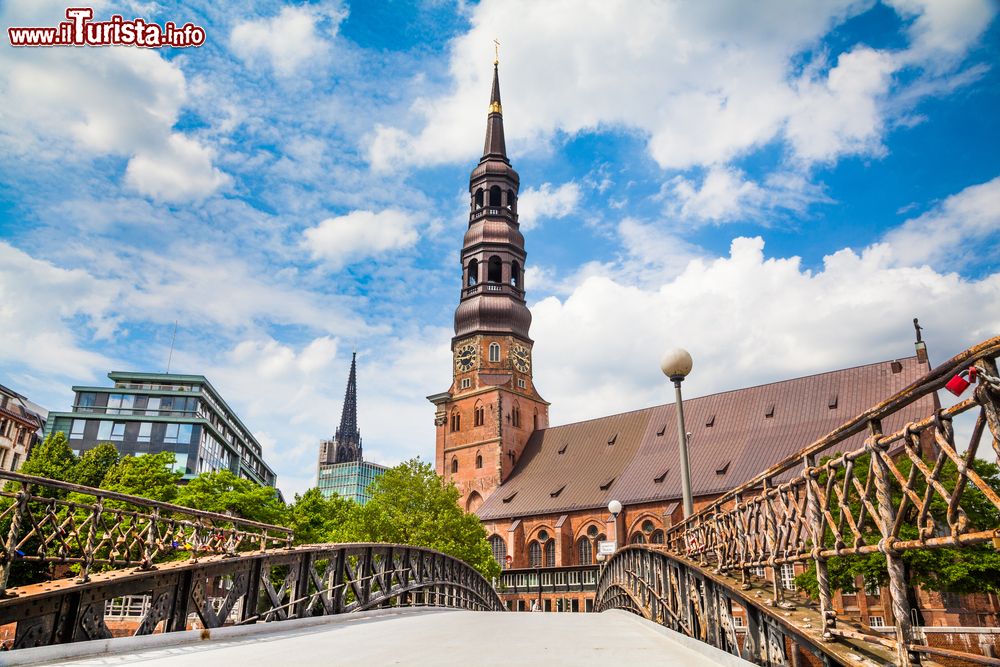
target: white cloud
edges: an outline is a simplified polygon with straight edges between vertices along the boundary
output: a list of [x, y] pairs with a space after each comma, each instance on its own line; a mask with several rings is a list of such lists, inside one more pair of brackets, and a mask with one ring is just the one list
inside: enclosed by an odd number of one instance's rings
[[313, 259], [321, 260], [335, 270], [345, 265], [390, 251], [408, 248], [417, 242], [416, 221], [412, 213], [396, 209], [388, 209], [378, 212], [355, 210], [344, 215], [325, 219], [316, 226], [304, 231], [303, 245], [308, 249]]
[[287, 77], [293, 75], [305, 62], [312, 62], [328, 53], [331, 44], [317, 31], [319, 22], [329, 18], [333, 24], [331, 32], [335, 33], [340, 22], [347, 17], [347, 11], [336, 7], [298, 6], [286, 6], [274, 17], [242, 22], [236, 25], [231, 32], [229, 42], [231, 50], [244, 61], [255, 63], [262, 59], [266, 60], [277, 74]]
[[[128, 184], [144, 195], [171, 201], [202, 198], [228, 183], [228, 178], [212, 165], [213, 152], [196, 137], [172, 130], [187, 100], [186, 81], [178, 60], [168, 61], [154, 50], [122, 47], [96, 48], [0, 49], [0, 93], [6, 102], [0, 106], [0, 148], [49, 160], [73, 161], [92, 156], [115, 155], [129, 158], [126, 174]], [[46, 21], [30, 8], [17, 4], [7, 7], [2, 17], [4, 25], [51, 25], [60, 19], [58, 13], [46, 12], [52, 17]]]
[[[966, 52], [988, 22], [991, 11], [980, 9], [967, 18], [937, 5], [907, 8], [920, 12], [911, 31], [914, 47], [902, 52], [875, 51], [862, 45], [851, 46], [826, 73], [820, 40], [835, 25], [870, 8], [870, 3], [850, 0], [809, 3], [610, 3], [512, 2], [478, 4], [470, 10], [471, 30], [453, 41], [450, 57], [451, 88], [438, 95], [422, 93], [405, 116], [410, 125], [378, 125], [369, 142], [369, 158], [374, 169], [394, 168], [403, 163], [436, 164], [471, 159], [482, 138], [489, 87], [489, 46], [496, 35], [504, 44], [501, 71], [508, 148], [517, 153], [524, 146], [540, 146], [555, 136], [621, 127], [647, 135], [647, 148], [660, 167], [678, 169], [724, 163], [777, 139], [787, 142], [794, 156], [805, 162], [828, 161], [844, 154], [878, 154], [891, 105], [887, 103], [894, 74], [903, 63], [923, 68], [931, 54], [923, 46], [925, 40], [948, 41], [953, 52]], [[799, 75], [802, 52], [820, 53]]]
[[893, 55], [864, 47], [860, 47], [841, 55], [826, 77], [816, 78], [806, 73], [796, 84], [797, 95], [787, 122], [786, 134], [797, 156], [804, 161], [832, 161], [844, 154], [862, 154], [881, 155], [884, 151], [881, 141], [885, 119], [882, 102], [889, 90], [893, 74], [898, 67]]
[[[957, 271], [963, 270], [967, 264], [995, 260], [998, 256], [996, 239], [1000, 236], [1000, 176], [985, 183], [968, 187], [958, 193], [947, 198], [933, 209], [891, 231], [886, 237], [899, 262], [914, 265], [925, 263], [941, 268]], [[983, 243], [992, 235], [993, 243]]]
[[535, 228], [541, 219], [550, 218], [563, 218], [576, 212], [581, 198], [581, 189], [577, 183], [571, 181], [554, 188], [551, 183], [544, 183], [538, 188], [529, 188], [521, 192], [518, 198], [518, 216], [521, 229], [525, 231]]
[[[644, 288], [603, 276], [590, 276], [565, 299], [547, 298], [533, 306], [532, 336], [535, 340], [536, 383], [545, 398], [553, 403], [553, 424], [633, 409], [669, 400], [667, 386], [658, 367], [659, 354], [668, 346], [687, 346], [696, 361], [686, 389], [693, 396], [857, 364], [913, 355], [911, 317], [919, 316], [929, 338], [932, 355], [939, 360], [1000, 331], [1000, 273], [978, 280], [966, 280], [955, 274], [895, 265], [892, 252], [881, 243], [859, 254], [845, 249], [826, 257], [819, 271], [804, 270], [798, 258], [766, 258], [761, 238], [734, 240], [728, 257], [692, 260], [678, 276]], [[969, 326], [954, 327], [956, 320]]]
[[908, 30], [913, 45], [905, 55], [908, 59], [917, 59], [931, 68], [950, 65], [953, 60], [964, 55], [968, 45], [979, 38], [997, 11], [996, 3], [988, 0], [888, 0], [888, 4], [904, 17], [912, 20]]

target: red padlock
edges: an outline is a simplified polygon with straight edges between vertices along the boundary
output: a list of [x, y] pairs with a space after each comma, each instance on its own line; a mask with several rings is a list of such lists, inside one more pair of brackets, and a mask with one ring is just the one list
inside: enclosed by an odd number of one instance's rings
[[968, 369], [961, 372], [953, 377], [945, 386], [947, 390], [956, 396], [960, 396], [970, 385], [976, 381], [977, 367], [973, 366]]

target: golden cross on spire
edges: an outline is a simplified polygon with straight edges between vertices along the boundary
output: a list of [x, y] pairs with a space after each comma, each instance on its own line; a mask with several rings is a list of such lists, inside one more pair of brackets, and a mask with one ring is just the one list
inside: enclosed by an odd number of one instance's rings
[[495, 59], [494, 64], [497, 65], [499, 61], [499, 49], [500, 43], [498, 39], [494, 39], [493, 41], [495, 46]]

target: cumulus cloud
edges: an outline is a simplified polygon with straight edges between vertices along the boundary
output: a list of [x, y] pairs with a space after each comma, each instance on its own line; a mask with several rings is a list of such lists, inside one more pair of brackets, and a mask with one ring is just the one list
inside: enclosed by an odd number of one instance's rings
[[330, 30], [331, 36], [335, 34], [340, 22], [348, 16], [346, 10], [335, 6], [286, 6], [274, 17], [241, 22], [234, 27], [229, 38], [230, 49], [241, 59], [251, 64], [266, 62], [278, 75], [286, 77], [295, 74], [302, 64], [316, 59], [326, 54], [330, 49], [330, 44], [319, 31], [320, 24], [326, 20], [333, 24]]
[[309, 251], [313, 259], [322, 261], [335, 270], [354, 262], [390, 251], [411, 247], [419, 239], [413, 215], [397, 209], [387, 209], [379, 212], [360, 210], [352, 211], [344, 215], [325, 219], [316, 226], [308, 229], [303, 234], [303, 244]]
[[518, 216], [521, 229], [526, 231], [535, 228], [543, 218], [563, 218], [576, 212], [581, 198], [581, 189], [577, 183], [571, 181], [555, 187], [550, 183], [544, 183], [538, 188], [529, 188], [521, 192], [518, 199]]
[[[688, 347], [696, 362], [687, 384], [690, 395], [698, 395], [857, 364], [912, 355], [910, 320], [917, 315], [929, 334], [932, 354], [939, 360], [1000, 331], [1000, 273], [976, 281], [924, 267], [897, 266], [889, 247], [880, 243], [859, 253], [845, 249], [826, 257], [820, 270], [806, 270], [797, 257], [766, 257], [761, 238], [735, 238], [727, 257], [693, 259], [677, 277], [644, 287], [597, 275], [588, 278], [566, 298], [549, 297], [532, 306], [536, 383], [545, 398], [552, 402], [554, 424], [632, 409], [669, 400], [657, 358], [669, 346]], [[956, 329], [955, 320], [970, 324]]]
[[[627, 3], [513, 2], [480, 4], [470, 9], [472, 29], [452, 42], [450, 69], [452, 87], [442, 94], [417, 97], [408, 116], [415, 124], [377, 126], [369, 144], [369, 159], [376, 170], [410, 162], [427, 165], [470, 159], [482, 135], [489, 89], [488, 45], [497, 34], [505, 45], [501, 69], [508, 148], [541, 144], [562, 132], [570, 135], [612, 127], [635, 129], [648, 137], [647, 150], [661, 167], [679, 169], [724, 163], [777, 139], [787, 142], [793, 157], [807, 163], [828, 161], [845, 154], [879, 153], [890, 105], [886, 104], [894, 74], [904, 64], [923, 67], [932, 56], [925, 43], [948, 42], [953, 53], [964, 53], [979, 37], [993, 13], [987, 0], [979, 0], [967, 17], [938, 3], [901, 0], [899, 11], [915, 19], [910, 33], [913, 48], [899, 52], [877, 51], [859, 44], [848, 49], [828, 72], [819, 40], [834, 26], [870, 8], [869, 3], [833, 0], [819, 3]], [[799, 73], [804, 52], [819, 54]]]
[[[152, 49], [116, 47], [100, 48], [0, 49], [0, 92], [6, 102], [0, 107], [0, 146], [14, 153], [32, 153], [44, 159], [71, 161], [87, 156], [113, 155], [127, 157], [126, 182], [140, 193], [166, 202], [202, 198], [228, 183], [228, 177], [211, 165], [215, 153], [198, 138], [173, 129], [187, 100], [186, 80], [178, 61], [168, 61]], [[48, 24], [35, 11], [17, 3], [6, 8], [2, 22], [6, 25], [47, 25], [65, 18], [48, 10]]]
[[[914, 265], [926, 263], [945, 269], [958, 270], [966, 266], [996, 259], [998, 255], [997, 242], [1000, 238], [1000, 176], [985, 183], [971, 186], [949, 197], [929, 211], [905, 223], [888, 234], [886, 240], [893, 249], [899, 262]], [[983, 243], [991, 237], [992, 243]]]

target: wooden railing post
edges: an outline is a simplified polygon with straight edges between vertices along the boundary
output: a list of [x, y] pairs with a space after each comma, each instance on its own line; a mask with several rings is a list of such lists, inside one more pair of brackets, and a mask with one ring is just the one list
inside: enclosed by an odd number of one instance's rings
[[821, 618], [823, 626], [823, 635], [825, 639], [832, 640], [833, 636], [829, 631], [836, 626], [836, 613], [833, 606], [829, 577], [827, 560], [821, 554], [824, 544], [823, 516], [815, 486], [817, 484], [818, 472], [813, 471], [816, 462], [814, 455], [806, 455], [803, 460], [803, 475], [806, 479], [807, 503], [808, 516], [807, 520], [813, 545], [812, 556], [815, 565]]
[[17, 545], [21, 530], [21, 525], [28, 510], [28, 503], [30, 496], [30, 484], [21, 481], [21, 489], [16, 493], [17, 503], [17, 508], [12, 517], [11, 524], [4, 547], [3, 561], [0, 565], [0, 598], [9, 597], [6, 591], [9, 580], [10, 572], [17, 555]]
[[919, 656], [909, 651], [907, 647], [912, 641], [913, 635], [910, 614], [910, 608], [903, 560], [893, 546], [895, 539], [891, 532], [896, 522], [896, 510], [892, 500], [890, 473], [880, 441], [882, 430], [880, 420], [874, 419], [869, 422], [870, 435], [867, 444], [873, 464], [872, 470], [875, 477], [876, 495], [881, 527], [882, 538], [878, 548], [886, 557], [891, 599], [891, 610], [894, 618], [896, 643], [896, 664], [906, 667], [919, 663]]

